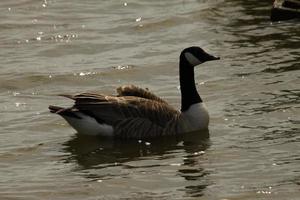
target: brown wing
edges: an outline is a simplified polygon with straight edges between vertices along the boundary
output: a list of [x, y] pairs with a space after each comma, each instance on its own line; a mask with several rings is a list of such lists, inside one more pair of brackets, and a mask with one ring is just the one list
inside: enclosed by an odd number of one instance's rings
[[118, 87], [117, 90], [118, 96], [134, 96], [139, 97], [156, 101], [163, 103], [168, 103], [162, 99], [151, 92], [147, 89], [145, 89], [132, 85], [123, 85], [125, 86]]
[[164, 129], [163, 127], [152, 122], [148, 119], [144, 118], [130, 118], [119, 121], [114, 128], [114, 133], [115, 137], [120, 138], [128, 139], [129, 138], [139, 139], [144, 138], [142, 139], [156, 137], [164, 135]]
[[123, 96], [119, 97], [111, 96], [107, 96], [99, 94], [89, 93], [83, 93], [81, 94], [72, 96], [68, 95], [61, 95], [72, 99], [76, 101], [74, 107], [75, 108], [84, 113], [94, 117], [95, 119], [115, 126], [119, 123], [125, 123], [124, 120], [143, 119], [155, 124], [156, 125], [163, 127], [171, 120], [180, 113], [166, 103], [162, 103], [158, 101], [147, 99], [141, 97], [131, 96]]

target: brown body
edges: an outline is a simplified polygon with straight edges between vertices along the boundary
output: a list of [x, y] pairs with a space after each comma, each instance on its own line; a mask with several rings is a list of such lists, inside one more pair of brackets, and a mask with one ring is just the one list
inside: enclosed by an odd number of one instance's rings
[[94, 93], [84, 93], [73, 95], [60, 95], [74, 100], [75, 102], [74, 106], [70, 108], [62, 108], [54, 106], [49, 106], [51, 112], [59, 114], [63, 117], [68, 117], [79, 118], [83, 116], [76, 114], [80, 112], [91, 117], [95, 118], [98, 123], [113, 126], [113, 136], [121, 138], [148, 138], [166, 135], [175, 135], [181, 132], [182, 127], [180, 127], [178, 122], [180, 119], [180, 112], [172, 107], [165, 101], [147, 90], [132, 85], [128, 85], [117, 88], [117, 96], [109, 95], [111, 96]]

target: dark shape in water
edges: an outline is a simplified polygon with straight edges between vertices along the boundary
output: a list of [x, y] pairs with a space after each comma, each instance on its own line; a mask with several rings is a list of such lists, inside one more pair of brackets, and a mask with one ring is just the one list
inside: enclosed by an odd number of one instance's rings
[[287, 20], [296, 18], [300, 18], [300, 0], [275, 0], [273, 6], [271, 13], [271, 20], [274, 21]]

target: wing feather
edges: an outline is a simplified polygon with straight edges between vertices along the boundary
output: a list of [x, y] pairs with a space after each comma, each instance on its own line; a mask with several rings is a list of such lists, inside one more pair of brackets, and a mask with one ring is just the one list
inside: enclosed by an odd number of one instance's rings
[[113, 125], [116, 121], [123, 120], [129, 118], [144, 118], [149, 120], [161, 126], [163, 126], [175, 116], [179, 114], [177, 110], [173, 109], [172, 107], [167, 104], [160, 103], [156, 101], [151, 100], [138, 97], [109, 97], [111, 98], [102, 99], [96, 102], [95, 99], [76, 99], [74, 107], [83, 112], [92, 114], [96, 118], [100, 118], [108, 123]]
[[117, 90], [118, 96], [134, 96], [148, 99], [156, 101], [163, 103], [168, 103], [165, 101], [161, 98], [157, 96], [151, 92], [146, 88], [146, 89], [141, 88], [134, 85], [123, 85], [125, 86], [118, 87]]
[[121, 138], [128, 139], [133, 138], [137, 139], [142, 138], [150, 138], [159, 136], [163, 134], [164, 128], [154, 123], [147, 119], [143, 118], [130, 118], [120, 121], [115, 128], [115, 132], [114, 133], [116, 137]]

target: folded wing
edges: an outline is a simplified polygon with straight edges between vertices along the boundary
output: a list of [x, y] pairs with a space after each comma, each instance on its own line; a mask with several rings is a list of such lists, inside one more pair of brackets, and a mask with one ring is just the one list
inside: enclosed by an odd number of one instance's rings
[[167, 104], [167, 102], [162, 99], [151, 92], [146, 88], [146, 89], [141, 88], [134, 85], [123, 85], [125, 86], [118, 87], [117, 90], [118, 96], [134, 96], [143, 98], [156, 101]]

